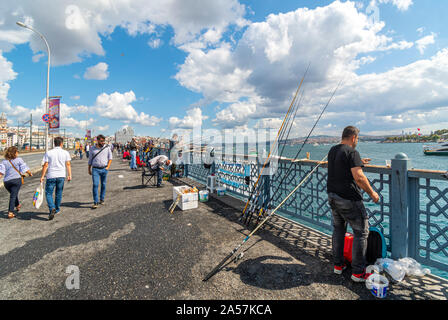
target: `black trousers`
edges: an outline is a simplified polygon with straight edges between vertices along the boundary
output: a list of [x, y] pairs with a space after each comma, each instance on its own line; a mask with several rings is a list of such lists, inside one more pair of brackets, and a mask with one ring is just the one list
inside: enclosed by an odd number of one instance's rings
[[10, 180], [4, 182], [5, 189], [10, 193], [9, 207], [8, 212], [13, 212], [15, 208], [19, 205], [19, 199], [18, 197], [19, 191], [22, 185], [21, 179], [19, 177], [18, 179], [14, 179]]

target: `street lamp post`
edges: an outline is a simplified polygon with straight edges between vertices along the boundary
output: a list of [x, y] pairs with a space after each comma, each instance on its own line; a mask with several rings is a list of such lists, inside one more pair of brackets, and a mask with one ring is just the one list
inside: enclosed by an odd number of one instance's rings
[[[48, 113], [49, 107], [49, 87], [50, 67], [50, 48], [46, 39], [42, 34], [31, 27], [19, 21], [15, 23], [21, 27], [28, 29], [38, 34], [45, 44], [47, 49], [48, 58], [47, 75], [46, 98], [46, 113]], [[49, 151], [48, 150], [48, 129], [49, 123], [45, 123], [45, 152]]]

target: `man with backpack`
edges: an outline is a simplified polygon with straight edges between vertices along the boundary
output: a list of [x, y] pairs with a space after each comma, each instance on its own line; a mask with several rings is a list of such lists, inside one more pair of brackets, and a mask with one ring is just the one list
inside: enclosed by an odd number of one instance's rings
[[[104, 204], [105, 200], [106, 188], [107, 176], [109, 168], [112, 162], [112, 152], [108, 145], [105, 144], [105, 136], [101, 135], [97, 135], [97, 144], [90, 147], [88, 166], [88, 171], [91, 176], [92, 174], [93, 188], [93, 197], [94, 203], [91, 209], [96, 209], [99, 204]], [[98, 188], [101, 182], [101, 189], [99, 199], [98, 198]]]
[[331, 148], [328, 154], [328, 175], [327, 188], [329, 203], [331, 208], [333, 219], [333, 227], [332, 244], [334, 263], [334, 272], [339, 275], [346, 267], [344, 260], [344, 247], [345, 235], [348, 223], [353, 230], [354, 235], [352, 253], [352, 274], [351, 279], [356, 282], [365, 282], [369, 275], [365, 272], [366, 264], [367, 241], [369, 233], [369, 227], [368, 216], [362, 200], [361, 189], [365, 191], [373, 200], [376, 204], [379, 200], [379, 196], [372, 188], [367, 178], [362, 171], [362, 167], [370, 161], [370, 159], [361, 159], [359, 152], [355, 149], [358, 143], [359, 129], [352, 126], [348, 126], [343, 130], [341, 143]]

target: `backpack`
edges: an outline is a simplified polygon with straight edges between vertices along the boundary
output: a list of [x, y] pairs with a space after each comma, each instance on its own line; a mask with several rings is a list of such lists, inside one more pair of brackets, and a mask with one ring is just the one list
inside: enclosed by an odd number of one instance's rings
[[[380, 230], [376, 227], [370, 227], [367, 242], [366, 259], [367, 265], [373, 265], [378, 258], [386, 258], [387, 254], [387, 249], [385, 240], [384, 236]], [[353, 235], [350, 233], [346, 233], [345, 237], [344, 250], [344, 257], [347, 262], [352, 263], [352, 253]]]
[[374, 227], [369, 227], [369, 235], [367, 241], [366, 262], [370, 265], [374, 264], [378, 258], [386, 258], [387, 254], [387, 251], [385, 239], [382, 233], [378, 228]]

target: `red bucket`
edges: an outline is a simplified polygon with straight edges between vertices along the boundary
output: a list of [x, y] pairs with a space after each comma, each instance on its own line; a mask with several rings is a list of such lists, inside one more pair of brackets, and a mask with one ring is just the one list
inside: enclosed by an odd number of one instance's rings
[[350, 233], [346, 233], [345, 235], [344, 248], [344, 257], [346, 261], [351, 264], [352, 260], [352, 249], [354, 236]]

